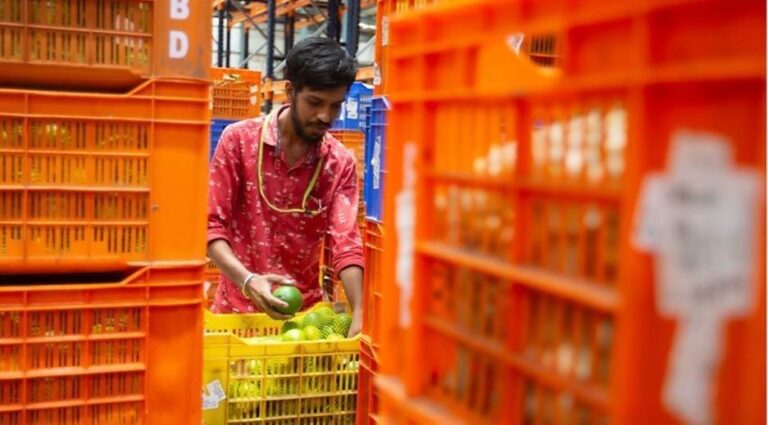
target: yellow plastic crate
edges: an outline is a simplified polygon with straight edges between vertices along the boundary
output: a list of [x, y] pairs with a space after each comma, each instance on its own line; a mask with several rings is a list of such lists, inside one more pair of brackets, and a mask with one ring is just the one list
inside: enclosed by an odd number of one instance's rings
[[[204, 316], [204, 328], [205, 334], [231, 334], [243, 338], [250, 338], [279, 335], [284, 322], [272, 319], [265, 314], [261, 313], [253, 314], [215, 314], [206, 309]], [[294, 320], [301, 320], [305, 314], [322, 306], [333, 307], [328, 303], [318, 303], [309, 310], [296, 314]]]
[[339, 425], [354, 424], [357, 398], [360, 338], [335, 341], [310, 341], [294, 343], [268, 342], [261, 338], [243, 338], [231, 333], [254, 334], [261, 336], [278, 335], [282, 323], [261, 314], [231, 315], [215, 315], [207, 312], [205, 319], [203, 392], [204, 425], [238, 424], [320, 424]]

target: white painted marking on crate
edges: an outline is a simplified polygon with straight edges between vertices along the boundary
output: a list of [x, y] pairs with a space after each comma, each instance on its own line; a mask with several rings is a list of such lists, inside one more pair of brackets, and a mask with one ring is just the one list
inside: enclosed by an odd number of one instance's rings
[[671, 352], [662, 395], [664, 403], [682, 419], [692, 424], [710, 424], [713, 420], [712, 409], [706, 406], [714, 406], [714, 381], [721, 358], [724, 327], [727, 319], [746, 316], [753, 310], [754, 298], [755, 211], [758, 206], [759, 175], [753, 170], [735, 167], [730, 142], [719, 135], [681, 131], [673, 136], [669, 159], [669, 169], [666, 174], [652, 174], [646, 178], [638, 206], [634, 243], [639, 248], [653, 253], [656, 258], [655, 276], [657, 307], [661, 314], [678, 319], [678, 329]]

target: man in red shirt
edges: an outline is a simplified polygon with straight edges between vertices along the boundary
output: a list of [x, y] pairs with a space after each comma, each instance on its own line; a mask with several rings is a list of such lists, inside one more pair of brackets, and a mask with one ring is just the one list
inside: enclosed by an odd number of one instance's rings
[[210, 164], [208, 227], [208, 255], [223, 273], [211, 309], [219, 313], [240, 313], [263, 311], [272, 318], [284, 320], [290, 317], [277, 311], [275, 307], [288, 306], [270, 294], [275, 286], [288, 284], [296, 286], [303, 293], [305, 309], [322, 299], [318, 276], [321, 239], [328, 232], [334, 270], [338, 271], [353, 312], [350, 336], [360, 332], [362, 313], [363, 251], [356, 221], [359, 191], [354, 157], [351, 152], [327, 132], [338, 115], [349, 88], [357, 74], [353, 58], [336, 42], [326, 38], [312, 37], [301, 41], [289, 52], [286, 62], [286, 92], [290, 102], [265, 117], [245, 120], [228, 126], [223, 133]]

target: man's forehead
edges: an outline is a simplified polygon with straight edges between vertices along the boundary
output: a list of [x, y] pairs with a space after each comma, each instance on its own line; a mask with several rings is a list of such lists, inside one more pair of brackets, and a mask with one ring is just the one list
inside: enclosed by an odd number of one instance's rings
[[347, 89], [344, 87], [333, 89], [318, 90], [305, 87], [303, 91], [305, 96], [312, 97], [332, 102], [338, 102], [343, 101], [346, 97], [347, 93]]

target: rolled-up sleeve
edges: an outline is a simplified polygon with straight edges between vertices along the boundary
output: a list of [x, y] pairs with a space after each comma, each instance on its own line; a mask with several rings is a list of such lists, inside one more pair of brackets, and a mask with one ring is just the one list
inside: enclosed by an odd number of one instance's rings
[[207, 244], [221, 238], [231, 244], [230, 229], [228, 223], [232, 223], [232, 213], [238, 200], [240, 177], [238, 172], [240, 168], [240, 152], [238, 139], [236, 133], [227, 128], [223, 133], [214, 154], [209, 167], [209, 191], [207, 225]]
[[332, 260], [332, 266], [337, 273], [351, 266], [364, 267], [363, 247], [357, 222], [359, 193], [358, 181], [354, 160], [350, 159], [342, 169], [330, 213], [329, 238]]

